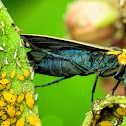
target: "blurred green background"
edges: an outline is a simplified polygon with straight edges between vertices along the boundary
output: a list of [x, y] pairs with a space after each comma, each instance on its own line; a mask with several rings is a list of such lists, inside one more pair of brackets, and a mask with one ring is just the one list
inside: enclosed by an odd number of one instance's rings
[[[91, 102], [91, 93], [93, 85], [95, 78], [96, 75], [89, 75], [91, 76], [84, 77], [80, 76], [76, 76], [58, 83], [51, 86], [46, 87], [42, 88], [39, 88], [35, 91], [39, 94], [38, 97], [38, 101], [40, 117], [42, 121], [43, 126], [80, 126], [85, 118], [85, 114], [90, 110]], [[23, 34], [40, 34], [54, 36], [64, 38], [65, 34], [66, 36], [64, 25], [64, 17], [66, 9], [68, 5], [73, 0], [7, 0], [2, 0], [2, 1], [7, 8], [7, 9], [15, 23], [20, 29], [23, 29]], [[34, 83], [37, 85], [45, 84], [52, 81], [58, 79], [55, 77], [45, 75], [35, 74]], [[104, 94], [102, 89], [99, 85], [99, 82], [98, 85], [96, 89], [95, 98], [96, 99], [104, 98]]]

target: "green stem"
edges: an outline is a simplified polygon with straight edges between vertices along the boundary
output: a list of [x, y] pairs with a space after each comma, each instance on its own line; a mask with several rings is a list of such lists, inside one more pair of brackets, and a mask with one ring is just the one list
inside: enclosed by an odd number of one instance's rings
[[[17, 28], [13, 25], [13, 21], [7, 11], [7, 10], [2, 3], [1, 0], [0, 1], [0, 66], [3, 68], [0, 70], [0, 74], [2, 77], [2, 73], [5, 72], [7, 73], [6, 77], [9, 81], [10, 79], [11, 87], [9, 90], [9, 91], [12, 90], [18, 95], [22, 93], [23, 93], [25, 96], [26, 92], [30, 91], [33, 96], [33, 100], [35, 98], [34, 85], [32, 79], [32, 70], [27, 59], [26, 51], [23, 45], [22, 41], [18, 32], [19, 32]], [[30, 125], [27, 118], [29, 115], [33, 115], [38, 116], [38, 109], [37, 102], [34, 102], [34, 104], [32, 108], [28, 107], [28, 106], [25, 101], [24, 99], [22, 103], [24, 107], [24, 109], [23, 113], [16, 119], [23, 118], [25, 119], [25, 125], [28, 126]], [[24, 76], [23, 73], [26, 70], [30, 71], [30, 75], [27, 77]], [[12, 71], [15, 71], [16, 73], [14, 77], [15, 78], [11, 78], [11, 75]], [[18, 75], [22, 75], [24, 78], [24, 80], [21, 80], [17, 78]], [[7, 89], [3, 89], [5, 90], [1, 90], [1, 94], [4, 91], [8, 91]]]

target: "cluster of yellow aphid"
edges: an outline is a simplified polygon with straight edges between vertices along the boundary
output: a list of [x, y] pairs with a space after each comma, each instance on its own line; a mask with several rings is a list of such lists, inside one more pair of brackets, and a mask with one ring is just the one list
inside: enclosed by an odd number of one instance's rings
[[0, 109], [1, 107], [0, 112], [1, 126], [11, 126], [9, 125], [15, 126], [15, 122], [16, 124], [16, 126], [20, 126], [18, 124], [19, 121], [17, 119], [21, 114], [22, 113], [24, 108], [22, 104], [19, 104], [23, 101], [24, 97], [24, 94], [21, 94], [17, 96], [12, 90], [9, 92], [7, 92], [5, 91], [0, 94]]
[[[34, 100], [32, 95], [30, 91], [26, 92], [25, 96], [23, 93], [22, 93], [18, 95], [13, 91], [11, 90], [9, 91], [4, 91], [0, 93], [0, 122], [1, 126], [23, 126], [25, 125], [25, 121], [23, 117], [22, 119], [20, 116], [22, 113], [24, 109], [22, 102], [25, 101], [28, 107], [32, 108], [34, 104]], [[0, 90], [2, 90], [6, 88], [7, 90], [10, 89], [11, 86], [10, 81], [7, 77], [6, 79], [6, 71], [5, 73], [4, 71], [0, 77]], [[39, 122], [40, 124], [40, 119], [38, 117], [30, 115], [27, 119], [30, 125], [34, 126], [38, 124]], [[17, 78], [22, 81], [24, 80], [24, 78], [29, 76], [29, 72], [30, 71], [26, 70], [24, 71], [24, 75], [18, 75]], [[13, 78], [14, 78], [15, 74], [15, 71], [12, 71], [10, 77]]]
[[[3, 90], [5, 88], [8, 90], [11, 86], [10, 81], [7, 77], [6, 79], [6, 72], [3, 72], [1, 76], [0, 77], [0, 90]], [[24, 79], [24, 77], [28, 77], [29, 75], [29, 71], [28, 70], [24, 70], [24, 76], [22, 75], [17, 75], [17, 77], [18, 79], [23, 81]], [[12, 71], [10, 76], [11, 78], [12, 79], [13, 79], [15, 75], [15, 71]]]
[[[118, 106], [116, 106], [116, 107], [112, 104], [107, 107], [112, 108], [111, 111], [111, 115], [114, 115], [117, 119], [118, 117], [119, 122], [117, 123], [120, 123], [119, 126], [122, 122], [122, 116], [126, 116], [126, 108], [125, 108]], [[106, 110], [104, 113], [103, 111], [101, 116], [101, 114], [97, 114], [95, 115], [93, 120], [92, 121], [92, 126], [97, 126], [95, 125], [100, 126], [113, 126], [113, 125], [110, 121], [106, 120], [101, 119], [103, 120], [101, 121], [100, 122], [101, 118], [107, 117], [105, 116], [108, 116], [103, 114], [103, 113], [107, 114]]]

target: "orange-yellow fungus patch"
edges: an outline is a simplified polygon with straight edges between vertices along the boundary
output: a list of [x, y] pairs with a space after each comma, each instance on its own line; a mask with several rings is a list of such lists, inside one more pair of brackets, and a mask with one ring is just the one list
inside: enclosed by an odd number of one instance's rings
[[16, 72], [14, 71], [12, 71], [11, 74], [11, 78], [14, 78]]
[[17, 78], [22, 81], [24, 81], [24, 77], [21, 75], [17, 75]]
[[2, 84], [5, 84], [10, 83], [10, 80], [6, 79], [4, 79], [0, 80], [1, 85]]
[[112, 123], [108, 121], [101, 121], [100, 123], [99, 121], [99, 126], [112, 126]]
[[27, 92], [25, 97], [26, 99], [26, 103], [30, 108], [33, 107], [34, 101], [31, 93], [29, 92]]
[[27, 77], [29, 76], [29, 71], [28, 70], [24, 70], [24, 76]]
[[117, 108], [116, 112], [121, 115], [123, 116], [126, 115], [126, 108], [122, 108], [121, 107]]
[[25, 123], [23, 118], [21, 118], [17, 121], [16, 126], [24, 126]]
[[30, 124], [35, 126], [36, 125], [39, 123], [40, 123], [40, 119], [38, 117], [34, 116], [28, 116], [28, 121]]

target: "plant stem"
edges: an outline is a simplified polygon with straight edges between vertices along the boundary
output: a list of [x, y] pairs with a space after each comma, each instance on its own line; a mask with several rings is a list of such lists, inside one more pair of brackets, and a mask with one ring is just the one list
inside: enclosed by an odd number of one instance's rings
[[[13, 90], [16, 94], [17, 96], [22, 93], [25, 95], [29, 91], [33, 97], [34, 100], [35, 98], [34, 85], [32, 80], [33, 72], [31, 68], [27, 59], [27, 54], [25, 48], [24, 48], [22, 39], [20, 37], [19, 33], [19, 29], [15, 26], [13, 21], [7, 11], [7, 10], [2, 3], [1, 0], [0, 1], [0, 66], [2, 67], [0, 71], [0, 80], [2, 80], [2, 76], [4, 76], [3, 72], [4, 73], [6, 73], [6, 77], [5, 78], [9, 80], [11, 84], [11, 86], [9, 90], [8, 91], [5, 87], [3, 90], [2, 89], [0, 93], [9, 91]], [[28, 122], [28, 116], [31, 115], [38, 116], [38, 109], [37, 102], [34, 102], [34, 103], [33, 107], [29, 107], [26, 103], [26, 99], [22, 101], [22, 105], [24, 106], [24, 110], [21, 115], [16, 118], [18, 120], [19, 118], [23, 118], [25, 120], [25, 124], [26, 126], [30, 126], [30, 124]], [[27, 70], [28, 70], [30, 74], [29, 73], [28, 77], [24, 75], [24, 71]], [[15, 74], [13, 78], [11, 76], [12, 71], [15, 71]], [[22, 75], [20, 76], [24, 78], [23, 79], [19, 78], [18, 79], [18, 75]], [[3, 86], [2, 83], [1, 85]]]

